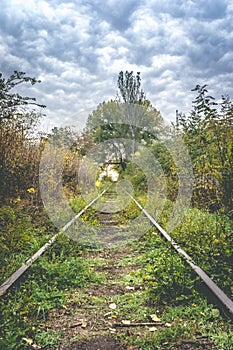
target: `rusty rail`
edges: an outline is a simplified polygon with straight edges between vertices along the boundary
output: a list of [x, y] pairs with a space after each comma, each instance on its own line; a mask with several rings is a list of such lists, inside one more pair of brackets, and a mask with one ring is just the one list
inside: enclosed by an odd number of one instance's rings
[[199, 266], [195, 264], [195, 263], [192, 259], [173, 239], [154, 219], [140, 204], [131, 194], [125, 191], [129, 196], [142, 211], [144, 214], [157, 229], [162, 235], [171, 245], [176, 251], [189, 265], [192, 269], [201, 279], [204, 283], [208, 289], [217, 299], [227, 312], [231, 319], [233, 320], [233, 302], [217, 285]]
[[76, 220], [104, 194], [107, 190], [105, 190], [101, 193], [93, 200], [88, 204], [76, 215], [56, 234], [46, 243], [30, 258], [4, 282], [0, 287], [0, 296], [4, 294], [24, 273], [50, 246], [55, 242], [58, 236], [59, 236], [67, 230]]

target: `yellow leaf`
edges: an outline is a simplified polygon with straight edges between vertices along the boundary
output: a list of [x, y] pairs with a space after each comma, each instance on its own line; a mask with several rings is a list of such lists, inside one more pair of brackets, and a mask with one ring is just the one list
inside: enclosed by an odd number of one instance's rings
[[30, 187], [32, 188], [28, 188], [27, 191], [29, 193], [34, 194], [36, 191], [34, 187]]
[[99, 187], [101, 183], [98, 179], [95, 183], [96, 187]]
[[24, 310], [20, 311], [20, 313], [21, 315], [28, 314], [28, 310]]
[[86, 328], [87, 326], [87, 322], [83, 320], [81, 326], [82, 328]]
[[158, 318], [156, 314], [152, 314], [151, 316], [150, 314], [151, 319], [155, 322], [160, 322], [161, 321], [160, 318]]

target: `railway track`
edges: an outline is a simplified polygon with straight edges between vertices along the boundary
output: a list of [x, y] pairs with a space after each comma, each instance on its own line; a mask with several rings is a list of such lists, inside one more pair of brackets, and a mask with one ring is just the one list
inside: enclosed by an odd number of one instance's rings
[[[104, 190], [78, 213], [74, 217], [71, 221], [70, 221], [56, 234], [45, 244], [1, 285], [0, 288], [0, 296], [6, 293], [11, 287], [43, 253], [51, 247], [58, 237], [60, 235], [65, 233], [71, 225], [99, 200], [105, 195], [105, 203], [107, 207], [103, 206], [101, 211], [96, 214], [100, 225], [102, 228], [102, 233], [108, 235], [110, 232], [112, 237], [119, 229], [119, 223], [115, 213], [114, 206], [116, 203], [116, 194], [110, 190]], [[233, 302], [202, 269], [192, 259], [172, 238], [139, 203], [131, 194], [125, 191], [127, 195], [143, 213], [145, 216], [161, 235], [182, 258], [191, 268], [200, 279], [205, 287], [205, 290], [207, 297], [211, 297], [211, 301], [216, 303], [218, 307], [221, 307], [228, 316], [233, 320]], [[107, 209], [112, 208], [112, 213]]]

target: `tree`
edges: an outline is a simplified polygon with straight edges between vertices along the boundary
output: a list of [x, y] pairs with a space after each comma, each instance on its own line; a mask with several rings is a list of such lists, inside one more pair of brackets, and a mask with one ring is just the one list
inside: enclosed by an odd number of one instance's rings
[[[146, 100], [145, 99], [145, 92], [140, 88], [141, 84], [140, 72], [137, 72], [136, 76], [133, 75], [133, 71], [129, 72], [127, 70], [124, 74], [122, 70], [118, 76], [118, 87], [122, 98], [124, 103], [124, 112], [127, 121], [130, 128], [132, 140], [132, 157], [135, 152], [135, 147], [136, 129], [143, 118], [145, 120], [144, 110], [137, 105], [145, 105]], [[120, 100], [121, 102], [121, 97]]]
[[[118, 87], [122, 97], [118, 96], [116, 100], [101, 103], [92, 113], [89, 117], [87, 123], [87, 129], [92, 133], [95, 142], [102, 142], [106, 140], [116, 139], [112, 144], [112, 149], [122, 157], [128, 158], [128, 153], [132, 153], [132, 157], [137, 149], [136, 142], [142, 142], [147, 145], [152, 142], [153, 139], [156, 139], [156, 135], [160, 130], [163, 123], [161, 115], [152, 105], [150, 101], [145, 99], [145, 95], [144, 91], [140, 89], [141, 81], [139, 71], [135, 77], [132, 72], [125, 71], [125, 73], [120, 72], [118, 76]], [[126, 148], [123, 144], [127, 138], [131, 143], [131, 152], [125, 152]]]
[[137, 72], [136, 76], [133, 75], [133, 71], [129, 72], [127, 70], [124, 74], [122, 70], [118, 75], [118, 86], [123, 102], [128, 103], [136, 103], [143, 104], [144, 101], [145, 103], [145, 93], [141, 88], [140, 90], [141, 83], [140, 72]]
[[29, 110], [29, 107], [34, 106], [41, 108], [45, 108], [45, 106], [36, 102], [36, 98], [31, 97], [23, 96], [16, 92], [12, 92], [12, 90], [25, 83], [30, 83], [33, 85], [41, 81], [27, 76], [25, 72], [14, 71], [14, 73], [8, 78], [4, 78], [2, 73], [0, 73], [0, 123], [7, 122], [11, 121], [25, 126], [25, 128], [29, 128], [33, 126], [39, 118], [40, 114], [36, 113], [35, 108]]

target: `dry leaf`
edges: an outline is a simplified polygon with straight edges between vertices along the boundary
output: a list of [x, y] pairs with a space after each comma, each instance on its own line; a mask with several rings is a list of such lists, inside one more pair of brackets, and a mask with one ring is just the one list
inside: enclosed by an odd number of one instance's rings
[[131, 321], [129, 320], [122, 320], [122, 322], [121, 320], [122, 324], [126, 325], [130, 325], [131, 323]]
[[124, 287], [128, 290], [135, 290], [135, 287], [128, 286]]
[[151, 316], [150, 314], [151, 319], [155, 322], [160, 322], [161, 321], [160, 318], [158, 318], [156, 314], [152, 314]]
[[157, 331], [157, 328], [155, 327], [150, 327], [149, 330], [151, 332]]
[[33, 339], [29, 338], [22, 338], [27, 344], [32, 345], [33, 343]]
[[87, 326], [87, 322], [84, 320], [83, 319], [81, 326], [82, 328], [86, 328]]
[[104, 314], [104, 317], [108, 316], [112, 314], [112, 312], [108, 312]]
[[171, 327], [173, 325], [170, 323], [165, 323], [166, 328], [167, 327]]
[[112, 334], [116, 332], [116, 329], [112, 328], [109, 328], [110, 333], [112, 333]]
[[42, 347], [36, 344], [32, 344], [31, 347], [36, 350], [38, 350], [42, 349]]
[[116, 307], [117, 307], [115, 303], [111, 303], [109, 306], [110, 309], [116, 309]]

